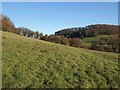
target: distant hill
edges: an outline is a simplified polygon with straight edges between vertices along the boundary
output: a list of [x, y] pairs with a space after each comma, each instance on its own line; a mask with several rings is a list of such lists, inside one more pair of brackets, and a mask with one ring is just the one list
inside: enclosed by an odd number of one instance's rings
[[115, 52], [119, 52], [118, 47], [119, 42], [118, 41], [118, 28], [120, 28], [116, 25], [99, 24], [94, 24], [96, 25], [89, 25], [85, 27], [84, 27], [68, 28], [60, 30], [56, 32], [55, 31], [55, 35], [58, 35], [66, 37], [71, 39], [72, 38], [80, 38], [83, 44], [83, 46], [82, 47], [94, 50], [104, 51]]
[[101, 24], [96, 24], [94, 25], [89, 25], [85, 27], [68, 28], [64, 29], [63, 29], [56, 32], [54, 33], [57, 35], [64, 35], [65, 37], [74, 38], [78, 38], [91, 37], [99, 35], [113, 35], [118, 34], [118, 26], [117, 25], [113, 25]]
[[0, 33], [2, 33], [2, 63], [2, 82], [3, 88], [55, 88], [117, 88], [120, 80], [118, 72], [118, 54], [116, 53], [112, 53], [96, 51], [78, 48], [52, 43], [34, 39], [18, 35], [8, 32], [0, 31]]

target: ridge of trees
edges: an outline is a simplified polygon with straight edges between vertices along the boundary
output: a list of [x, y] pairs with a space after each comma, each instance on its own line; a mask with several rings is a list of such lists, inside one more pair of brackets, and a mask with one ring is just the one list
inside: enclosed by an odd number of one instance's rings
[[117, 25], [113, 25], [101, 24], [97, 24], [93, 25], [89, 25], [85, 27], [70, 28], [60, 30], [54, 33], [57, 35], [64, 35], [65, 37], [74, 38], [80, 38], [89, 37], [93, 37], [98, 35], [102, 35], [100, 34], [105, 35], [114, 35], [118, 34], [118, 26]]
[[36, 39], [41, 40], [47, 41], [60, 44], [67, 45], [80, 48], [85, 48], [87, 47], [83, 45], [82, 40], [83, 38], [88, 37], [94, 37], [98, 35], [105, 34], [105, 35], [109, 35], [111, 36], [104, 38], [102, 38], [98, 41], [90, 43], [93, 45], [88, 49], [103, 51], [116, 52], [120, 51], [118, 49], [118, 34], [117, 36], [118, 32], [118, 26], [114, 25], [99, 24], [93, 25], [89, 25], [85, 27], [71, 28], [63, 29], [59, 31], [55, 32], [55, 34], [47, 36], [49, 35], [45, 34], [44, 36], [42, 32], [34, 31], [31, 30], [27, 28], [23, 27], [18, 27], [16, 28], [14, 24], [10, 19], [10, 18], [4, 15], [0, 15], [3, 17], [0, 17], [0, 22], [3, 24], [0, 26], [1, 30], [10, 32], [20, 35]]

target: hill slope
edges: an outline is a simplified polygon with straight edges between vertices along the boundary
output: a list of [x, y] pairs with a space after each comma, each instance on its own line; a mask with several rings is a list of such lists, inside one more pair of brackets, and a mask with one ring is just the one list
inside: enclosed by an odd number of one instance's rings
[[91, 47], [92, 42], [94, 42], [100, 40], [100, 38], [105, 38], [111, 35], [99, 35], [95, 37], [86, 37], [82, 39], [80, 40], [82, 40], [84, 45], [87, 47]]
[[118, 55], [114, 53], [101, 52], [97, 51], [93, 51], [66, 46], [61, 45], [43, 41], [33, 39], [21, 36], [6, 32], [2, 32], [3, 34], [3, 42], [2, 57], [3, 73], [2, 77], [3, 81], [3, 87], [13, 87], [13, 88], [17, 87], [22, 88], [38, 87], [49, 88], [47, 87], [65, 88], [69, 87], [70, 88], [78, 87], [83, 88], [92, 88], [103, 87], [101, 88], [108, 87], [118, 87], [118, 82], [120, 81], [118, 77], [118, 65], [117, 61], [118, 59]]

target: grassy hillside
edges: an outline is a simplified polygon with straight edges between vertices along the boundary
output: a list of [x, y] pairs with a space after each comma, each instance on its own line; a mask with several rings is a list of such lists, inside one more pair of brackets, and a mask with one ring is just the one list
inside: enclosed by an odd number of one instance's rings
[[87, 37], [81, 40], [85, 41], [83, 42], [89, 43], [99, 40], [100, 38], [104, 38], [110, 35], [99, 35], [95, 37]]
[[66, 87], [72, 88], [76, 87], [85, 88], [95, 88], [100, 87], [104, 88], [109, 87], [118, 87], [118, 83], [120, 80], [118, 76], [118, 65], [117, 61], [119, 56], [115, 53], [101, 52], [97, 51], [93, 51], [66, 46], [52, 43], [33, 39], [21, 36], [6, 32], [3, 32], [3, 37], [2, 35], [3, 40], [2, 59], [3, 71], [2, 80], [3, 87], [11, 87], [28, 88], [32, 87], [43, 88], [50, 88], [48, 87], [55, 88], [53, 87], [60, 88], [68, 88]]
[[95, 37], [87, 37], [82, 39], [84, 45], [88, 47], [91, 47], [91, 43], [95, 41], [98, 41], [100, 38], [104, 38], [111, 35], [99, 35]]

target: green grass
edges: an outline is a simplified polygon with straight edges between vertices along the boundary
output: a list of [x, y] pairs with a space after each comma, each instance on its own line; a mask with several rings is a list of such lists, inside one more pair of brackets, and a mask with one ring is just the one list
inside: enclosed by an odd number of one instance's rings
[[91, 43], [95, 41], [98, 41], [100, 38], [104, 38], [110, 35], [99, 35], [95, 37], [87, 37], [82, 39], [84, 45], [88, 47], [91, 47]]
[[6, 32], [2, 32], [3, 34], [2, 39], [3, 37], [2, 62], [2, 67], [3, 65], [2, 74], [2, 83], [3, 87], [12, 88], [64, 88], [99, 88], [111, 88], [109, 87], [117, 88], [120, 80], [118, 74], [118, 55], [115, 53], [102, 52], [76, 48], [57, 44], [52, 43], [33, 39], [21, 36]]
[[95, 37], [87, 37], [83, 39], [82, 40], [87, 43], [91, 43], [91, 42], [99, 40], [100, 38], [104, 38], [110, 35], [99, 35]]

